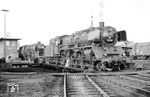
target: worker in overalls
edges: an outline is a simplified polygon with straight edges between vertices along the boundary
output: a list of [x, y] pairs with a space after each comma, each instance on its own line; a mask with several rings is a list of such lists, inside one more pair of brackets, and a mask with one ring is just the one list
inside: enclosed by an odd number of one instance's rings
[[70, 60], [69, 56], [66, 60], [65, 65], [65, 69], [64, 67], [63, 72], [67, 72], [68, 71], [67, 68], [68, 67], [70, 66]]

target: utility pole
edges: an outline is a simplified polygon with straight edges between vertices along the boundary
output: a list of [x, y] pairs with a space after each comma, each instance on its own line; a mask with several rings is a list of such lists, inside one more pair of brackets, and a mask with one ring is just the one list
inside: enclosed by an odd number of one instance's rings
[[0, 10], [4, 12], [4, 57], [6, 61], [6, 12], [9, 12], [9, 10], [4, 9]]

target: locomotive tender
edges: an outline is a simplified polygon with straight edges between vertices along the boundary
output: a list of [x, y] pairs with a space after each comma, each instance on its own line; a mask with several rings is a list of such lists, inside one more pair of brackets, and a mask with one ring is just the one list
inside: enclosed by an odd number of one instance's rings
[[41, 58], [44, 60], [43, 62], [48, 65], [52, 64], [59, 65], [66, 67], [70, 67], [86, 69], [87, 70], [91, 69], [98, 70], [116, 70], [116, 71], [124, 68], [126, 64], [124, 50], [119, 46], [115, 46], [116, 43], [120, 41], [127, 41], [126, 36], [126, 32], [124, 31], [119, 31], [117, 32], [115, 28], [110, 26], [104, 26], [104, 22], [100, 22], [99, 25], [99, 27], [91, 27], [88, 29], [76, 32], [71, 35], [65, 35], [56, 37], [50, 40], [50, 44], [45, 49], [45, 56]]

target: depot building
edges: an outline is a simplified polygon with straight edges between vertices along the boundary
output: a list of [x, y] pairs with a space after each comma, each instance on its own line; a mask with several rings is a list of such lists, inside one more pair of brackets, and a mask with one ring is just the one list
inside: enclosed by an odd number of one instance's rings
[[21, 39], [11, 38], [0, 38], [0, 60], [1, 58], [5, 58], [6, 62], [7, 61], [11, 58], [11, 59], [15, 59], [18, 58], [18, 50], [17, 50], [19, 46], [18, 44], [18, 40], [19, 40]]

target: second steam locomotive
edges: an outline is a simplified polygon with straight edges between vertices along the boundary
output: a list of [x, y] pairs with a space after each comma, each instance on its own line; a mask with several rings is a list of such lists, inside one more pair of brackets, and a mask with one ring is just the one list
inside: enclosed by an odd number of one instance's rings
[[43, 60], [37, 63], [43, 63], [47, 65], [55, 64], [56, 65], [60, 65], [66, 67], [79, 68], [89, 70], [89, 69], [102, 71], [109, 70], [113, 70], [117, 71], [122, 69], [125, 68], [126, 64], [125, 55], [124, 50], [119, 46], [115, 46], [116, 43], [120, 41], [127, 41], [126, 36], [126, 32], [124, 31], [119, 31], [117, 32], [115, 28], [110, 26], [104, 26], [104, 22], [100, 22], [99, 25], [99, 27], [91, 27], [88, 29], [76, 32], [71, 35], [65, 35], [56, 37], [50, 40], [50, 44], [44, 48], [44, 55], [41, 57], [36, 57], [36, 59], [41, 60], [41, 59]]

